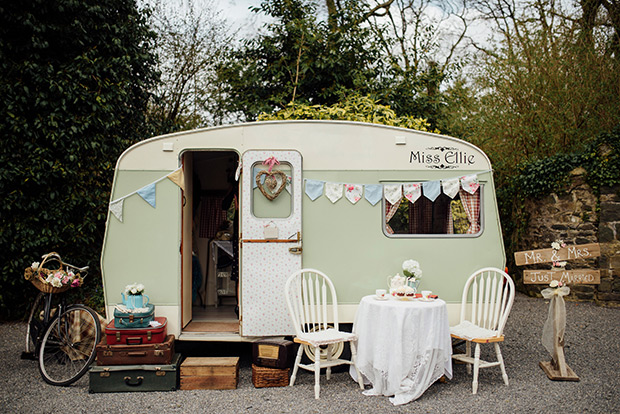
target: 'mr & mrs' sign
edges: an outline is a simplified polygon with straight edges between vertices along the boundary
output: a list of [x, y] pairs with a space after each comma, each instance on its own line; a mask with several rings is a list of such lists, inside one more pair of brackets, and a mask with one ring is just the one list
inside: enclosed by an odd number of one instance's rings
[[[587, 259], [600, 256], [600, 247], [598, 243], [592, 243], [590, 244], [576, 245], [563, 247], [557, 250], [552, 248], [517, 252], [514, 255], [517, 266], [557, 262], [578, 259]], [[584, 269], [567, 270], [563, 269], [554, 269], [552, 270], [524, 270], [523, 280], [525, 284], [549, 284], [552, 280], [556, 280], [566, 284], [596, 284], [600, 283], [600, 270]]]

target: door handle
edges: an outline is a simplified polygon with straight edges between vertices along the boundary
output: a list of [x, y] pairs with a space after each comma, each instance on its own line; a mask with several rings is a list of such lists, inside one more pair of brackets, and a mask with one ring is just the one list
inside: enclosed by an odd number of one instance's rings
[[300, 246], [295, 246], [297, 247], [293, 247], [289, 248], [289, 252], [293, 254], [299, 255], [302, 254], [302, 247]]

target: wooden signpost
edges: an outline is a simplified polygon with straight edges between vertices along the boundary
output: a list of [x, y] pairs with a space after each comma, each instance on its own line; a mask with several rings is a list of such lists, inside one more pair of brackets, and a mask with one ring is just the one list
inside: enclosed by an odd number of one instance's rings
[[[515, 252], [515, 261], [518, 266], [525, 265], [559, 262], [576, 259], [586, 259], [600, 256], [600, 247], [598, 243], [568, 246], [557, 249], [544, 249]], [[600, 284], [600, 270], [580, 269], [566, 270], [560, 267], [549, 270], [524, 270], [523, 277], [524, 284], [548, 284], [555, 280], [565, 285], [574, 284]], [[553, 324], [554, 347], [551, 361], [541, 361], [539, 364], [550, 380], [579, 381], [579, 377], [574, 372], [566, 363], [564, 353], [564, 338], [559, 333], [561, 329], [557, 317]], [[565, 312], [563, 300], [552, 300], [550, 306], [555, 306], [554, 315]]]

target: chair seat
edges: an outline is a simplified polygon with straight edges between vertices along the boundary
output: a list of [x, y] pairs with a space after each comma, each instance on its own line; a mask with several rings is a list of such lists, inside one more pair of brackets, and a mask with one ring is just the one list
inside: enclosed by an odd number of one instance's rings
[[495, 330], [487, 329], [476, 325], [469, 321], [464, 321], [459, 324], [450, 328], [450, 334], [459, 338], [471, 341], [480, 342], [494, 342], [503, 340], [503, 336], [498, 336], [498, 332]]
[[327, 345], [340, 342], [348, 342], [357, 340], [357, 335], [353, 333], [344, 332], [333, 329], [324, 330], [301, 334], [294, 339], [295, 342], [301, 343], [305, 343], [312, 346], [316, 346]]

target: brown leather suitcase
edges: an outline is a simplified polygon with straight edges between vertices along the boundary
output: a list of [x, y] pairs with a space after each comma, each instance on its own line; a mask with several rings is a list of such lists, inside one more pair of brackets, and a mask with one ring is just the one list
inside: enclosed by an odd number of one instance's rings
[[295, 349], [292, 341], [273, 338], [275, 339], [270, 339], [260, 340], [253, 343], [253, 362], [256, 366], [283, 369], [289, 368], [293, 365], [294, 353]]
[[96, 355], [97, 366], [120, 365], [170, 364], [175, 353], [174, 348], [175, 339], [174, 335], [167, 335], [163, 343], [158, 343], [131, 345], [113, 345], [107, 344], [106, 337], [96, 346]]

